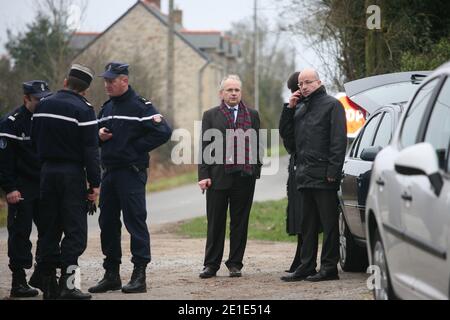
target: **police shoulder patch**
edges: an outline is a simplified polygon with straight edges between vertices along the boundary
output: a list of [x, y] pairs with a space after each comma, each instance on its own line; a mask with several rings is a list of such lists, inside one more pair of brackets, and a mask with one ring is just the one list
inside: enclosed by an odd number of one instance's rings
[[140, 101], [146, 105], [152, 105], [152, 102], [141, 96], [139, 96], [138, 100], [139, 98], [139, 102]]

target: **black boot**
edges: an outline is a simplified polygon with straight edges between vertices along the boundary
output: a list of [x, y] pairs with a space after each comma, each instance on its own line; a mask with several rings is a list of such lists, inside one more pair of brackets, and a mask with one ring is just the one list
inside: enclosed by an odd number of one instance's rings
[[33, 273], [30, 278], [29, 283], [32, 287], [39, 289], [44, 292], [43, 287], [43, 274], [41, 269], [38, 264], [35, 264]]
[[122, 288], [122, 284], [119, 271], [119, 266], [107, 269], [106, 270], [103, 279], [99, 281], [96, 285], [87, 290], [91, 293], [104, 293], [108, 291], [120, 290]]
[[146, 287], [146, 265], [135, 265], [133, 271], [130, 282], [122, 288], [122, 292], [125, 293], [143, 293], [147, 292]]
[[37, 290], [32, 288], [27, 284], [25, 271], [22, 269], [18, 269], [13, 271], [12, 276], [12, 283], [10, 295], [12, 297], [24, 298], [29, 297], [34, 297], [38, 295], [39, 293]]
[[74, 273], [70, 274], [64, 273], [62, 273], [60, 278], [59, 281], [59, 288], [60, 292], [59, 294], [59, 298], [63, 300], [89, 300], [93, 297], [90, 294], [86, 293], [84, 293], [79, 289], [75, 287], [72, 279], [74, 279]]
[[55, 271], [52, 271], [52, 272], [43, 274], [42, 279], [43, 299], [46, 300], [54, 300], [58, 299], [59, 294], [57, 280]]

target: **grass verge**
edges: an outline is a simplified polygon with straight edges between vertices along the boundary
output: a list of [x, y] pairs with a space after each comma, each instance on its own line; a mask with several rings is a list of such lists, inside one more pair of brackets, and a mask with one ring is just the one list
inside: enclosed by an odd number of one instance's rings
[[[249, 224], [248, 239], [274, 241], [279, 241], [296, 242], [298, 237], [286, 235], [286, 213], [287, 199], [283, 199], [275, 201], [255, 202], [252, 207]], [[178, 226], [176, 231], [178, 234], [194, 238], [206, 238], [207, 221], [205, 216], [186, 221]], [[228, 221], [227, 223], [227, 237], [229, 236]]]
[[163, 178], [153, 181], [149, 181], [146, 186], [146, 192], [154, 192], [166, 190], [184, 185], [196, 183], [197, 181], [197, 171], [192, 171], [168, 178]]

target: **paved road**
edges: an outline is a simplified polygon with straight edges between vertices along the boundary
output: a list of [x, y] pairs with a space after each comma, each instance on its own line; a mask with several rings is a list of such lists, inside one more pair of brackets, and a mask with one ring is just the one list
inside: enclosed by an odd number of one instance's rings
[[[205, 197], [200, 191], [197, 184], [184, 186], [166, 191], [151, 193], [147, 195], [147, 205], [148, 217], [147, 222], [150, 224], [157, 224], [177, 221], [205, 215]], [[286, 188], [288, 157], [280, 157], [279, 169], [277, 174], [273, 175], [266, 175], [267, 170], [263, 169], [262, 175], [261, 179], [257, 181], [255, 193], [255, 201], [277, 200], [286, 197]], [[98, 213], [93, 216], [89, 217], [89, 232], [98, 232]], [[4, 241], [7, 237], [6, 228], [0, 228], [0, 239]]]

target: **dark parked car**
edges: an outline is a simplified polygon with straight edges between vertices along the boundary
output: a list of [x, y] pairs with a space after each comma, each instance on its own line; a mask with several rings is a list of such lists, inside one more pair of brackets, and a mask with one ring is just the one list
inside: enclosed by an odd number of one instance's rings
[[418, 71], [387, 74], [370, 77], [349, 82], [344, 85], [346, 95], [353, 103], [362, 108], [370, 115], [349, 149], [343, 166], [343, 178], [339, 194], [340, 206], [339, 221], [340, 243], [340, 266], [345, 271], [365, 271], [368, 265], [365, 232], [365, 208], [373, 161], [380, 150], [388, 145], [405, 106], [414, 93], [422, 79], [431, 72], [425, 71]]

